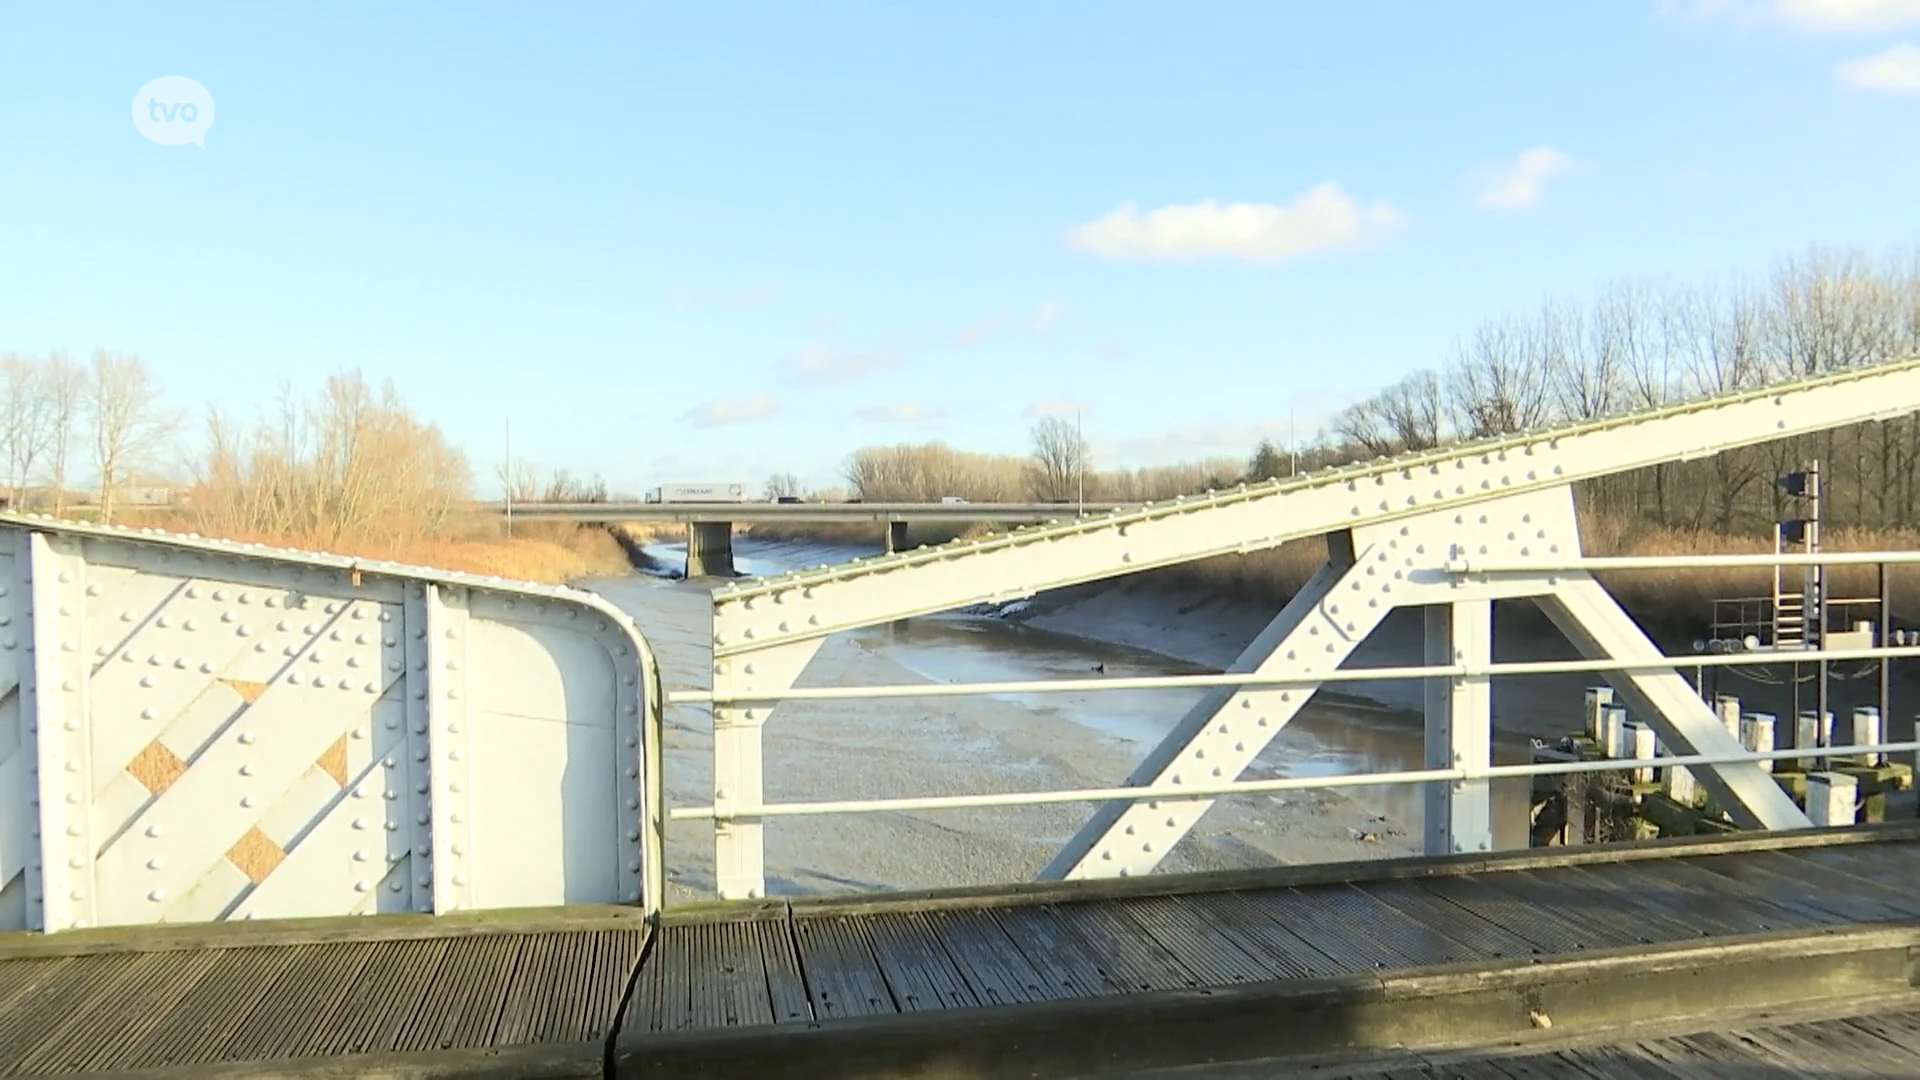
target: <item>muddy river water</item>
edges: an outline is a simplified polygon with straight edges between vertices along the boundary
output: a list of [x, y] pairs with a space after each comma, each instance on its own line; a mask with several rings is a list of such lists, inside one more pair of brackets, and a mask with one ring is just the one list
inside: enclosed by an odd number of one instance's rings
[[[1198, 691], [1017, 694], [858, 702], [795, 702], [779, 708], [765, 730], [767, 797], [775, 801], [1117, 784], [1198, 698]], [[1086, 803], [1046, 807], [781, 819], [767, 825], [769, 890], [792, 893], [1027, 880], [1092, 809]], [[981, 616], [940, 614], [835, 635], [810, 665], [801, 685], [1005, 681], [1198, 673], [1206, 669], [1156, 654]], [[1242, 797], [1221, 801], [1162, 867], [1192, 869], [1412, 854], [1419, 846], [1422, 800], [1416, 788], [1400, 786]], [[1263, 752], [1248, 776], [1332, 775], [1420, 768], [1424, 754], [1419, 718], [1402, 710], [1321, 694]], [[704, 687], [709, 666], [707, 590], [701, 583], [642, 576], [586, 583], [632, 614], [654, 646], [669, 688]], [[710, 722], [703, 706], [669, 709], [667, 752], [669, 803], [683, 806], [711, 801]], [[738, 568], [752, 575], [841, 561], [870, 551], [736, 540]], [[677, 887], [695, 894], [711, 888], [712, 826], [694, 822], [675, 825], [668, 855]], [[1527, 785], [1519, 780], [1495, 788], [1496, 847], [1526, 843]], [[1495, 751], [1500, 760], [1525, 760], [1525, 740], [1502, 738]], [[665, 544], [650, 549], [666, 566], [683, 557], [683, 549]]]

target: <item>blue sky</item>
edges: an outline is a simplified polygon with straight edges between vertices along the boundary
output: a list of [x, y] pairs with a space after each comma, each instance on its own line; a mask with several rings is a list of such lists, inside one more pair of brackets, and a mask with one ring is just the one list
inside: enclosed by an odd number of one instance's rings
[[[176, 408], [264, 406], [283, 378], [308, 387], [344, 366], [391, 379], [491, 477], [510, 418], [516, 458], [603, 475], [618, 488], [793, 471], [826, 484], [857, 444], [938, 438], [969, 448], [1022, 452], [1034, 413], [1078, 409], [1103, 464], [1141, 464], [1247, 450], [1416, 367], [1434, 363], [1478, 321], [1631, 276], [1673, 281], [1757, 269], [1813, 243], [1885, 250], [1920, 236], [1920, 0], [1724, 0], [1521, 3], [982, 3], [963, 4], [0, 4], [0, 350], [117, 348], [147, 357]], [[135, 92], [161, 75], [196, 79], [218, 105], [203, 148], [150, 142], [131, 119]]]

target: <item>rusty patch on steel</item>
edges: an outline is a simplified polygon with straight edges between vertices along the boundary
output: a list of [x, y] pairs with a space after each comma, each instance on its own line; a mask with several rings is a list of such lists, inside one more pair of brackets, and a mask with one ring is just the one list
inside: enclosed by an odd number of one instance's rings
[[325, 772], [342, 788], [347, 787], [347, 741], [344, 734], [327, 748], [318, 759], [318, 765]]
[[265, 880], [286, 858], [285, 852], [256, 827], [250, 829], [226, 853], [226, 859], [256, 884]]
[[126, 767], [125, 771], [151, 793], [156, 796], [161, 795], [187, 771], [185, 763], [172, 751], [156, 739], [147, 745]]
[[223, 678], [219, 680], [233, 690], [242, 700], [249, 705], [258, 701], [269, 689], [269, 683]]

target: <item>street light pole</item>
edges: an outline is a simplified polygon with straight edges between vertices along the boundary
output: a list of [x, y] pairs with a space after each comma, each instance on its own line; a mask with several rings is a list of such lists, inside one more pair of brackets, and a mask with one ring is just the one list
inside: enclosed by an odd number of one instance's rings
[[1076, 467], [1078, 516], [1084, 517], [1084, 488], [1086, 448], [1084, 437], [1081, 412], [1076, 409], [1076, 453], [1075, 457]]
[[511, 428], [510, 417], [505, 420], [505, 456], [504, 479], [505, 507], [505, 530], [507, 537], [512, 538], [513, 477], [511, 451]]

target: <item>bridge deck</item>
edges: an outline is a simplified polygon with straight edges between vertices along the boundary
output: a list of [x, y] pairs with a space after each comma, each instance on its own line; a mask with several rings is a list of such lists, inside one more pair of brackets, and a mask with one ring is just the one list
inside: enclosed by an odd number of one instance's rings
[[1907, 1007], [1838, 1018], [1755, 1026], [1494, 1057], [1371, 1065], [1353, 1070], [1316, 1070], [1314, 1075], [1329, 1080], [1609, 1080], [1657, 1080], [1713, 1076], [1752, 1080], [1785, 1080], [1789, 1077], [1847, 1078], [1909, 1078], [1920, 1074], [1920, 1009]]
[[[1071, 888], [1027, 896], [862, 904], [797, 902], [745, 917], [667, 922], [644, 960], [618, 1036], [622, 1059], [669, 1075], [682, 1068], [706, 1068], [704, 1075], [751, 1075], [752, 1061], [799, 1063], [812, 1033], [843, 1032], [837, 1052], [853, 1076], [859, 1048], [883, 1047], [870, 1075], [883, 1075], [909, 1058], [990, 1061], [994, 1053], [961, 1044], [1001, 1039], [1030, 1048], [1060, 1030], [1096, 1031], [1127, 1057], [1155, 1037], [1127, 1033], [1165, 1004], [1283, 992], [1287, 984], [1355, 1001], [1380, 995], [1378, 977], [1407, 973], [1462, 972], [1688, 945], [1801, 940], [1862, 926], [1911, 927], [1920, 916], [1920, 896], [1908, 887], [1920, 872], [1920, 841], [1911, 832], [1864, 843], [1803, 834], [1777, 847], [1753, 842], [1631, 853], [1623, 862], [1535, 852], [1493, 857], [1482, 866], [1416, 860], [1315, 883], [1314, 868], [1298, 868], [1291, 883], [1181, 893], [1076, 899]], [[1147, 892], [1152, 878], [1100, 883]]]
[[[836, 901], [804, 900], [672, 915], [650, 937], [634, 911], [620, 908], [103, 930], [0, 936], [0, 1076], [169, 1069], [152, 1075], [211, 1077], [227, 1062], [249, 1074], [290, 1076], [318, 1061], [347, 1075], [378, 1065], [400, 1075], [464, 1075], [468, 1066], [519, 1076], [618, 1076], [913, 1075], [931, 1068], [1052, 1075], [1087, 1067], [1245, 1059], [1277, 1034], [1296, 1041], [1344, 1024], [1340, 1048], [1443, 1043], [1512, 1009], [1480, 992], [1514, 971], [1544, 971], [1575, 956], [1598, 967], [1577, 976], [1573, 997], [1529, 990], [1564, 1032], [1613, 1014], [1572, 1012], [1611, 993], [1626, 1016], [1658, 1008], [1673, 985], [1701, 998], [1701, 1013], [1753, 1007], [1756, 986], [1791, 1000], [1910, 991], [1920, 909], [1920, 828], [1885, 826], [1839, 832], [1214, 875], [1039, 885], [992, 892]], [[1403, 1015], [1430, 1015], [1433, 1030], [1373, 1042]], [[1701, 990], [1715, 966], [1730, 998]], [[1823, 945], [1867, 936], [1874, 951]]]
[[533, 1046], [583, 1047], [587, 1058], [601, 1057], [646, 934], [644, 923], [627, 911], [433, 921], [429, 918], [326, 920], [274, 927], [267, 924], [77, 932], [31, 941], [12, 934], [0, 942], [0, 1075], [39, 1075], [371, 1054], [384, 1055]]
[[1242, 984], [1594, 951], [1795, 929], [1896, 922], [1920, 917], [1920, 841], [1740, 853], [1616, 864], [986, 908], [809, 913], [803, 904], [772, 918], [668, 925], [644, 965], [624, 1030], [631, 1034], [766, 1025]]

